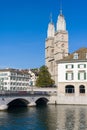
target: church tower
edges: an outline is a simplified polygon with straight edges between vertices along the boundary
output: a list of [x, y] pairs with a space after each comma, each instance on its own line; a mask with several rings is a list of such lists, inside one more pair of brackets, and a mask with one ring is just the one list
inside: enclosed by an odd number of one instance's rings
[[54, 25], [52, 21], [52, 18], [49, 24], [48, 23], [47, 37], [45, 45], [45, 63], [48, 68], [51, 75], [52, 76], [53, 75], [54, 61], [54, 41], [55, 29]]
[[62, 13], [62, 12], [61, 10], [57, 20], [56, 29], [54, 41], [54, 77], [55, 83], [57, 86], [58, 78], [57, 72], [58, 74], [57, 68], [58, 66], [56, 62], [57, 61], [64, 58], [64, 57], [68, 56], [68, 33], [66, 29], [66, 22], [64, 17]]
[[68, 33], [66, 29], [66, 22], [61, 10], [59, 15], [58, 16], [57, 22], [56, 25], [56, 31], [54, 25], [51, 21], [48, 26], [47, 37], [45, 45], [45, 59], [46, 63], [45, 63], [48, 68], [49, 71], [51, 75], [53, 80], [54, 80], [56, 85], [57, 85], [58, 80], [57, 79], [58, 75], [56, 74], [58, 73], [57, 70], [57, 61], [64, 58], [64, 57], [68, 56]]

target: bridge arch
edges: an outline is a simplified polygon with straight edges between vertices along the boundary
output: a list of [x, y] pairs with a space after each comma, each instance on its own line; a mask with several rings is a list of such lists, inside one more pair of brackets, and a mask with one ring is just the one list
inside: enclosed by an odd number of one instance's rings
[[47, 103], [49, 100], [47, 98], [43, 97], [39, 98], [35, 101], [35, 102], [37, 106], [40, 105], [47, 105]]
[[13, 107], [15, 107], [20, 106], [18, 107], [22, 106], [27, 107], [29, 103], [29, 101], [25, 99], [21, 98], [16, 98], [18, 99], [13, 99], [12, 101], [7, 104], [8, 108]]

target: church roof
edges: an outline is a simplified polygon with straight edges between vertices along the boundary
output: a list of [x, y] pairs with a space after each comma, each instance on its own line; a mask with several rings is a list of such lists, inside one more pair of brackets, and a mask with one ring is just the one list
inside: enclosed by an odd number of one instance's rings
[[81, 48], [76, 51], [70, 54], [66, 57], [64, 57], [61, 61], [60, 59], [60, 63], [62, 61], [74, 61], [72, 62], [77, 61], [87, 60], [87, 48]]

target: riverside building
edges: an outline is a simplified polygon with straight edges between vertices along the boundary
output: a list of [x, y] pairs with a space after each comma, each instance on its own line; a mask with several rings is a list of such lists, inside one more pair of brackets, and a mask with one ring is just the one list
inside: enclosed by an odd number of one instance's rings
[[18, 91], [16, 90], [22, 91], [23, 90], [24, 91], [28, 89], [29, 87], [29, 83], [30, 75], [27, 71], [16, 69], [11, 69], [7, 68], [9, 69], [1, 69], [0, 72], [0, 90], [7, 90]]
[[62, 60], [58, 61], [58, 89], [57, 93], [58, 91], [57, 98], [58, 102], [56, 103], [61, 104], [86, 104], [87, 106], [87, 48], [80, 48], [80, 49], [71, 54]]

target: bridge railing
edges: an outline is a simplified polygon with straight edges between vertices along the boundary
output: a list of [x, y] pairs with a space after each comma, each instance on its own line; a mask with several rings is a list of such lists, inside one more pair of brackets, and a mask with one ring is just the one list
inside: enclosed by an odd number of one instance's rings
[[5, 96], [33, 96], [31, 95], [35, 96], [39, 95], [42, 96], [40, 95], [45, 96], [50, 96], [50, 93], [45, 91], [44, 92], [42, 91], [32, 91], [34, 92], [30, 91], [2, 91], [4, 92], [0, 91], [0, 97]]

